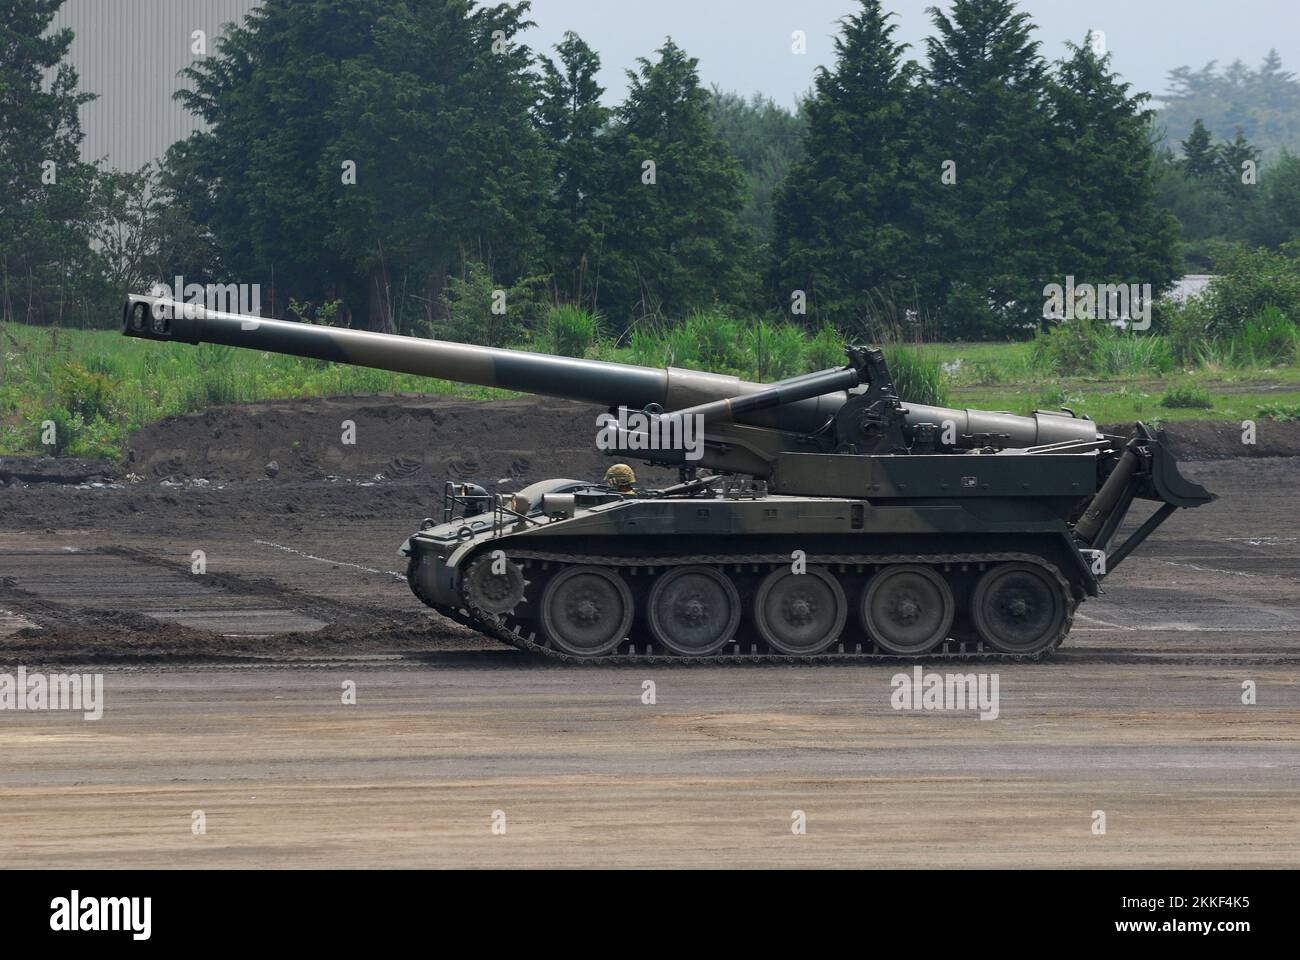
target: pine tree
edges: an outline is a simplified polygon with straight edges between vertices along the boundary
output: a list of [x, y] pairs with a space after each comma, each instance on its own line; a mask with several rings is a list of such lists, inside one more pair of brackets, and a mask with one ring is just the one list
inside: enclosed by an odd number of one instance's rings
[[1296, 78], [1294, 74], [1284, 69], [1280, 55], [1276, 49], [1270, 48], [1253, 79], [1254, 93], [1265, 110], [1276, 111], [1285, 111], [1294, 106], [1295, 96], [1287, 93], [1294, 91]]
[[543, 227], [547, 260], [557, 300], [571, 301], [594, 309], [600, 250], [600, 228], [608, 219], [607, 205], [600, 193], [602, 174], [601, 139], [611, 112], [600, 103], [604, 89], [596, 81], [601, 59], [577, 34], [569, 31], [556, 47], [559, 63], [543, 58], [542, 100], [538, 109], [538, 121], [550, 155], [554, 177]]
[[1207, 180], [1214, 178], [1221, 168], [1221, 159], [1220, 148], [1213, 143], [1212, 135], [1202, 120], [1198, 118], [1195, 122], [1188, 138], [1181, 143], [1183, 154], [1183, 169], [1189, 177], [1200, 178]]
[[[949, 16], [937, 8], [929, 9], [937, 34], [927, 40], [930, 67], [925, 77], [928, 97], [926, 132], [929, 143], [924, 175], [929, 256], [941, 269], [941, 280], [928, 294], [939, 304], [940, 320], [946, 333], [959, 336], [1009, 332], [1009, 327], [1041, 317], [1042, 287], [1060, 271], [1052, 250], [1062, 225], [1052, 201], [1056, 191], [1052, 170], [1052, 125], [1047, 93], [1046, 67], [1027, 14], [1017, 11], [1013, 0], [955, 0]], [[942, 164], [955, 163], [955, 184], [940, 180]]]
[[1229, 193], [1240, 194], [1243, 189], [1252, 185], [1242, 178], [1249, 170], [1252, 164], [1257, 171], [1261, 158], [1261, 153], [1246, 137], [1242, 128], [1238, 127], [1233, 141], [1222, 144], [1219, 148], [1219, 158], [1222, 180]]
[[101, 292], [94, 283], [98, 267], [89, 247], [88, 219], [96, 171], [81, 161], [79, 153], [83, 137], [78, 110], [94, 96], [78, 91], [78, 73], [64, 60], [74, 37], [70, 29], [47, 32], [64, 0], [7, 0], [0, 8], [0, 318], [48, 322], [62, 319], [75, 311], [84, 319], [99, 305], [92, 300]]
[[604, 226], [599, 299], [602, 310], [621, 326], [644, 314], [680, 317], [691, 309], [741, 301], [745, 285], [744, 266], [749, 254], [735, 216], [742, 205], [742, 179], [737, 160], [715, 133], [709, 117], [709, 94], [700, 86], [696, 61], [669, 39], [658, 51], [658, 60], [639, 59], [639, 69], [628, 72], [630, 90], [605, 143], [605, 193], [609, 203], [608, 220]]
[[863, 0], [860, 12], [843, 19], [833, 67], [818, 74], [813, 95], [804, 106], [808, 126], [801, 159], [793, 165], [774, 198], [774, 289], [786, 310], [804, 293], [811, 325], [835, 324], [845, 329], [869, 323], [882, 302], [906, 294], [918, 266], [919, 210], [913, 169], [916, 135], [915, 63], [903, 61], [906, 46], [892, 39], [896, 28], [877, 0]]
[[1051, 167], [1055, 196], [1054, 205], [1062, 220], [1055, 256], [1059, 273], [1074, 276], [1078, 282], [1138, 284], [1150, 283], [1158, 293], [1181, 273], [1177, 253], [1177, 223], [1170, 213], [1157, 207], [1155, 189], [1155, 154], [1151, 124], [1151, 111], [1144, 109], [1147, 94], [1129, 95], [1129, 88], [1110, 68], [1110, 56], [1099, 57], [1086, 41], [1081, 46], [1069, 45], [1072, 55], [1061, 63], [1050, 87], [1054, 114], [1053, 157]]

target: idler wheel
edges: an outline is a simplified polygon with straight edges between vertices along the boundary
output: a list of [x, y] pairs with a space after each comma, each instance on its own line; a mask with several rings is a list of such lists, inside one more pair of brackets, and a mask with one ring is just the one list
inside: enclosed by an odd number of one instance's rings
[[523, 600], [527, 584], [520, 566], [503, 557], [499, 561], [489, 553], [476, 558], [465, 573], [465, 589], [468, 600], [484, 612], [499, 615], [510, 613]]
[[886, 567], [873, 577], [863, 592], [860, 608], [860, 618], [864, 630], [877, 645], [888, 652], [900, 655], [920, 655], [932, 650], [948, 638], [955, 613], [955, 605], [951, 589], [939, 573], [928, 566], [905, 564]]
[[990, 569], [978, 580], [973, 591], [971, 608], [972, 618], [981, 638], [994, 650], [1004, 653], [1021, 655], [1038, 653], [1053, 646], [1064, 628], [1069, 609], [1069, 600], [1061, 584], [1040, 566], [1024, 563], [1004, 563]]
[[838, 639], [847, 618], [847, 605], [843, 590], [836, 578], [823, 568], [809, 566], [803, 574], [796, 574], [787, 567], [778, 568], [766, 576], [759, 586], [754, 599], [754, 622], [761, 636], [772, 648], [786, 655], [804, 656], [820, 653]]
[[655, 640], [674, 652], [686, 656], [711, 654], [719, 650], [732, 640], [738, 627], [741, 615], [741, 600], [736, 587], [724, 573], [710, 566], [688, 566], [670, 570], [657, 580], [649, 595], [646, 612], [650, 630]]
[[616, 572], [597, 566], [579, 566], [563, 570], [552, 577], [543, 592], [541, 600], [541, 623], [547, 636], [556, 647], [574, 656], [585, 657], [601, 656], [614, 651], [627, 636], [633, 620], [634, 605], [631, 590]]

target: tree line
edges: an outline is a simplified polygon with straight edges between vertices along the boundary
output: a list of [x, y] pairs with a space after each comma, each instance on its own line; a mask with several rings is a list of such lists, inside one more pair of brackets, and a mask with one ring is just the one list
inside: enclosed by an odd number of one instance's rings
[[1196, 70], [1184, 65], [1169, 72], [1167, 91], [1161, 96], [1162, 104], [1157, 116], [1163, 145], [1173, 147], [1189, 136], [1198, 121], [1212, 133], [1230, 139], [1237, 130], [1257, 147], [1265, 160], [1275, 160], [1282, 151], [1300, 152], [1300, 83], [1292, 72], [1285, 70], [1277, 50], [1269, 50], [1257, 69], [1252, 69], [1239, 59], [1220, 69], [1217, 63], [1211, 62]]
[[87, 99], [65, 59], [71, 33], [45, 33], [62, 0], [12, 0], [0, 15], [0, 253], [4, 317], [35, 322], [111, 319], [114, 298], [157, 280], [260, 284], [264, 312], [407, 333], [511, 342], [548, 306], [570, 305], [599, 316], [610, 333], [719, 306], [742, 316], [781, 315], [802, 325], [876, 335], [886, 326], [952, 337], [1006, 337], [1042, 324], [1043, 287], [1052, 282], [1149, 283], [1157, 292], [1226, 243], [1246, 241], [1278, 246], [1300, 233], [1300, 170], [1288, 153], [1248, 184], [1233, 171], [1260, 152], [1244, 136], [1218, 145], [1194, 129], [1178, 152], [1161, 147], [1146, 94], [1133, 93], [1086, 37], [1050, 64], [1013, 0], [955, 0], [948, 14], [933, 8], [924, 64], [909, 56], [880, 0], [864, 0], [841, 23], [834, 56], [796, 112], [701, 86], [697, 61], [670, 39], [630, 69], [623, 102], [607, 107], [598, 53], [573, 32], [546, 53], [527, 47], [528, 2], [481, 5], [471, 0], [267, 0], [185, 72], [180, 101], [206, 125], [141, 172], [109, 172], [79, 161], [77, 108]]

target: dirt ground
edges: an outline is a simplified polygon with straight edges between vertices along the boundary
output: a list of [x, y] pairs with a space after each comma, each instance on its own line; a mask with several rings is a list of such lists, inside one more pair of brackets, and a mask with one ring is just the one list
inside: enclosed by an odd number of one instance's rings
[[[0, 827], [7, 866], [444, 866], [464, 865], [1300, 866], [1300, 522], [1300, 444], [1262, 424], [1260, 448], [1243, 451], [1231, 428], [1180, 426], [1186, 474], [1222, 496], [1216, 504], [1174, 516], [1081, 610], [1068, 644], [1048, 664], [981, 668], [999, 676], [1000, 716], [893, 710], [891, 677], [911, 665], [569, 668], [540, 662], [482, 639], [420, 607], [402, 581], [397, 546], [436, 505], [444, 476], [518, 484], [550, 475], [599, 476], [610, 461], [589, 448], [596, 410], [527, 399], [488, 405], [432, 398], [346, 399], [225, 409], [165, 422], [138, 434], [126, 465], [0, 459], [0, 652], [0, 672], [83, 669], [104, 674], [105, 714], [95, 722], [67, 712], [0, 711]], [[339, 444], [342, 420], [356, 423], [356, 446]], [[204, 551], [208, 574], [190, 575], [193, 551]], [[356, 705], [342, 704], [344, 682], [355, 683]], [[1257, 703], [1242, 704], [1243, 682], [1254, 683]], [[207, 833], [193, 833], [193, 812], [202, 810]], [[1106, 833], [1094, 834], [1095, 811], [1105, 812]], [[807, 833], [791, 832], [801, 810]]]

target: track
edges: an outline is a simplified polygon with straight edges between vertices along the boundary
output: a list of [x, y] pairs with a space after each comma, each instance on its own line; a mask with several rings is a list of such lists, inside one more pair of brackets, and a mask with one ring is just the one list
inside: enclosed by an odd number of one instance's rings
[[[749, 635], [733, 645], [732, 653], [709, 655], [677, 655], [655, 644], [645, 643], [645, 652], [639, 652], [634, 641], [624, 653], [589, 657], [575, 656], [538, 637], [532, 626], [476, 608], [462, 581], [463, 610], [438, 608], [440, 613], [472, 629], [478, 630], [522, 651], [573, 664], [597, 665], [670, 664], [681, 665], [761, 663], [781, 664], [911, 662], [919, 658], [893, 654], [859, 642], [854, 651], [846, 651], [843, 640], [834, 646], [838, 648], [804, 656], [779, 653]], [[783, 555], [702, 555], [641, 558], [633, 564], [625, 557], [544, 553], [511, 549], [507, 558], [528, 564], [591, 565], [622, 571], [646, 573], [673, 566], [702, 565], [733, 568], [788, 565], [789, 558]], [[984, 570], [989, 564], [1019, 562], [1040, 566], [1057, 580], [1064, 595], [1069, 596], [1070, 586], [1056, 569], [1033, 555], [1009, 553], [969, 555], [832, 555], [808, 557], [809, 564], [834, 569], [882, 567], [889, 564], [921, 564], [952, 568]], [[1045, 650], [1029, 655], [1004, 654], [988, 648], [981, 642], [949, 640], [918, 659], [942, 661], [1035, 662], [1051, 655], [1067, 637], [1073, 618], [1073, 607], [1068, 607], [1063, 627]]]

